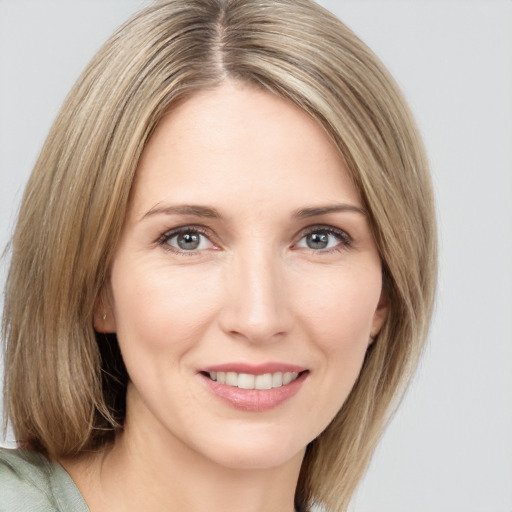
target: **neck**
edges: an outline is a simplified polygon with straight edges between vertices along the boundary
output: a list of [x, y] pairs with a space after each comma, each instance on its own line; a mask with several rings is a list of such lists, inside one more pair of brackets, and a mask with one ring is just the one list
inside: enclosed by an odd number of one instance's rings
[[211, 460], [190, 446], [153, 424], [149, 425], [143, 421], [131, 421], [128, 413], [124, 431], [118, 435], [113, 445], [101, 453], [74, 463], [63, 463], [77, 484], [92, 512], [117, 512], [129, 510], [133, 512], [166, 512], [170, 510], [179, 510], [185, 512], [210, 512], [217, 509], [226, 512], [293, 512], [295, 489], [304, 453], [302, 452], [279, 466], [260, 468], [246, 468], [228, 467]]
[[[184, 512], [209, 512], [213, 510], [255, 512], [281, 512], [294, 510], [294, 495], [302, 454], [289, 464], [275, 468], [265, 469], [246, 469], [240, 470], [222, 467], [193, 453], [187, 453], [187, 448], [163, 450], [161, 446], [153, 445], [146, 438], [143, 447], [131, 438], [128, 430], [119, 437], [114, 448], [104, 460], [101, 471], [104, 490], [114, 498], [115, 503], [123, 501], [130, 506], [110, 507], [109, 510], [130, 510], [134, 512], [180, 510]], [[109, 485], [107, 482], [107, 475], [116, 475]]]

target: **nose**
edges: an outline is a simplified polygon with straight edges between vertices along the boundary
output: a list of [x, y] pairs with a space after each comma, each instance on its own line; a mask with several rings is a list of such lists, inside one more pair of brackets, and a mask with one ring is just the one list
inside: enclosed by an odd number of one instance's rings
[[290, 331], [292, 324], [292, 317], [286, 283], [285, 268], [279, 258], [270, 250], [252, 247], [235, 255], [226, 269], [225, 284], [225, 297], [222, 309], [219, 315], [220, 328], [229, 335], [254, 343], [264, 343], [271, 342], [283, 337]]

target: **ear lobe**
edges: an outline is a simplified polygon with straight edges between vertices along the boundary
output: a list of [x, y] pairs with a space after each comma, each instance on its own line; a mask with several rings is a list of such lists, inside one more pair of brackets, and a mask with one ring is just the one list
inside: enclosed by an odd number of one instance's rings
[[373, 317], [371, 330], [369, 344], [373, 343], [376, 337], [379, 333], [387, 318], [389, 311], [389, 301], [385, 293], [382, 292], [376, 309]]
[[98, 297], [95, 304], [93, 323], [95, 331], [101, 333], [116, 333], [116, 323], [114, 314], [108, 294], [104, 287]]

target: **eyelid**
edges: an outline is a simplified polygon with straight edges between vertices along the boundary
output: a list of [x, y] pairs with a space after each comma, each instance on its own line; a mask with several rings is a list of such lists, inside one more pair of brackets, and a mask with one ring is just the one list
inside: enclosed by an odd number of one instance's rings
[[325, 232], [337, 236], [340, 240], [341, 247], [337, 246], [330, 249], [308, 249], [311, 251], [317, 253], [325, 253], [336, 252], [348, 248], [352, 245], [353, 239], [346, 230], [326, 224], [315, 224], [304, 228], [297, 234], [296, 239], [297, 240], [293, 245], [297, 245], [304, 237], [312, 233], [319, 232]]
[[203, 250], [194, 250], [186, 251], [170, 245], [167, 242], [179, 234], [186, 232], [196, 232], [207, 238], [213, 246], [214, 249], [218, 249], [218, 244], [213, 239], [214, 238], [212, 231], [204, 226], [191, 224], [187, 224], [167, 230], [156, 240], [156, 244], [168, 251], [174, 253], [188, 255], [195, 255]]
[[[219, 243], [215, 241], [215, 235], [212, 230], [202, 225], [189, 224], [185, 224], [168, 230], [158, 237], [155, 243], [161, 246], [166, 250], [174, 253], [186, 255], [196, 255], [206, 249], [192, 250], [182, 250], [167, 243], [170, 239], [182, 233], [190, 231], [198, 233], [207, 238], [212, 245], [214, 250], [220, 249]], [[296, 248], [297, 244], [305, 237], [310, 234], [316, 232], [326, 232], [339, 238], [340, 242], [335, 247], [328, 249], [317, 249], [305, 248], [315, 253], [325, 253], [338, 252], [345, 249], [350, 248], [353, 242], [352, 238], [346, 230], [327, 224], [314, 224], [301, 229], [298, 234], [294, 237], [296, 241], [292, 244], [292, 248]]]

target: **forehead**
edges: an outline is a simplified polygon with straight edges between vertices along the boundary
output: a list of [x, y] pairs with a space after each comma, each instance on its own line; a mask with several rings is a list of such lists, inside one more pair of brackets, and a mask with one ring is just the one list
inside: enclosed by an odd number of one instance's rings
[[205, 203], [215, 202], [225, 207], [242, 199], [246, 202], [289, 202], [291, 207], [300, 207], [303, 202], [335, 202], [344, 201], [360, 204], [357, 191], [350, 178], [338, 149], [317, 121], [292, 103], [268, 92], [251, 86], [234, 82], [227, 82], [218, 87], [202, 91], [181, 103], [162, 119], [141, 156], [134, 185], [132, 206], [139, 212], [152, 207], [158, 201]]

